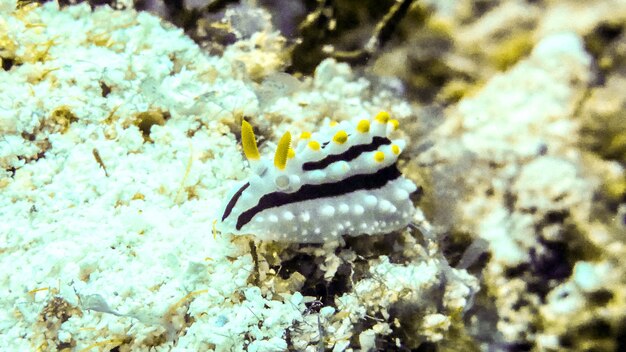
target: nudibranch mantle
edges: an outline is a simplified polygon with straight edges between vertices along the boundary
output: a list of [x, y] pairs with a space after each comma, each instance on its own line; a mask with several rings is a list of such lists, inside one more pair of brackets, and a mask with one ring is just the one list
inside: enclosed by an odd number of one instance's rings
[[257, 148], [255, 136], [249, 123], [242, 121], [242, 147], [254, 173], [250, 178], [232, 189], [223, 206], [217, 227], [222, 233], [240, 234], [254, 234], [258, 239], [308, 243], [320, 243], [336, 239], [342, 235], [380, 234], [400, 229], [410, 222], [415, 209], [409, 195], [416, 190], [416, 185], [400, 173], [396, 164], [398, 157], [405, 145], [402, 139], [391, 140], [390, 135], [398, 126], [398, 121], [389, 118], [389, 113], [381, 112], [371, 120], [363, 119], [354, 125], [346, 121], [340, 123], [330, 122], [314, 133], [303, 132], [291, 147], [291, 136], [288, 131], [279, 141], [274, 158], [261, 158]]

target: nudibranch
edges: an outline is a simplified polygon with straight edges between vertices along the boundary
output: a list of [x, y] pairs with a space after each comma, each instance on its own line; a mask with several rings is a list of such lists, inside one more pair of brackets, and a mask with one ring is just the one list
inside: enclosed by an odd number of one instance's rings
[[241, 234], [254, 234], [258, 239], [308, 243], [320, 243], [332, 240], [344, 235], [378, 234], [390, 232], [405, 227], [411, 220], [415, 208], [409, 195], [416, 190], [416, 185], [401, 174], [397, 167], [397, 159], [406, 143], [401, 139], [391, 140], [391, 133], [398, 128], [399, 123], [386, 112], [380, 112], [372, 120], [362, 119], [355, 125], [345, 121], [339, 123], [333, 122], [326, 124], [316, 133], [303, 132], [292, 145], [291, 133], [286, 132], [278, 142], [274, 158], [261, 158], [252, 127], [247, 121], [242, 121], [241, 140], [244, 153], [253, 171], [252, 176], [246, 181], [234, 188], [224, 204], [217, 227], [222, 233]]

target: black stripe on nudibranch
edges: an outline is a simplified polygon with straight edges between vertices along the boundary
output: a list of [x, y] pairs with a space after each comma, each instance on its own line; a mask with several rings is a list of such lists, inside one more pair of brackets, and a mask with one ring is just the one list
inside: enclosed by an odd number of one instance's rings
[[229, 216], [232, 211], [238, 200], [246, 189], [251, 185], [248, 181], [247, 183], [242, 186], [231, 198], [227, 204], [224, 213], [222, 217], [222, 221], [223, 221]]
[[334, 197], [343, 195], [360, 190], [372, 190], [380, 188], [384, 186], [389, 182], [399, 178], [401, 174], [394, 163], [373, 173], [369, 174], [360, 174], [354, 175], [333, 183], [317, 184], [307, 184], [302, 186], [298, 191], [291, 193], [277, 192], [269, 193], [261, 197], [257, 205], [241, 213], [237, 220], [236, 229], [239, 230], [245, 225], [250, 222], [255, 215], [264, 210], [289, 204], [311, 200]]
[[354, 145], [342, 153], [329, 155], [320, 160], [307, 162], [302, 165], [302, 169], [305, 171], [309, 171], [319, 169], [323, 169], [335, 162], [340, 161], [344, 161], [348, 162], [356, 158], [363, 153], [376, 150], [383, 145], [391, 144], [391, 141], [385, 137], [374, 136], [372, 142], [368, 144], [364, 144]]

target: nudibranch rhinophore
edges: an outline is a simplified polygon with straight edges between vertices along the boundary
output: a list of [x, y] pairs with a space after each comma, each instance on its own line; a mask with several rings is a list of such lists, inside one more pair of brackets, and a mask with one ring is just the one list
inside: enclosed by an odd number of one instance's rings
[[241, 137], [243, 151], [254, 173], [247, 181], [233, 189], [223, 207], [220, 222], [217, 227], [222, 233], [241, 234], [254, 234], [258, 239], [308, 243], [320, 243], [336, 239], [342, 235], [380, 234], [400, 229], [410, 222], [415, 209], [409, 195], [416, 190], [416, 185], [401, 174], [396, 165], [398, 157], [406, 143], [402, 139], [392, 140], [389, 135], [398, 127], [398, 121], [390, 118], [388, 112], [380, 112], [372, 120], [364, 119], [353, 125], [346, 121], [340, 123], [330, 122], [314, 133], [302, 132], [292, 149], [290, 132], [285, 133], [279, 141], [273, 160], [261, 158], [256, 143], [256, 139], [251, 125], [243, 119]]

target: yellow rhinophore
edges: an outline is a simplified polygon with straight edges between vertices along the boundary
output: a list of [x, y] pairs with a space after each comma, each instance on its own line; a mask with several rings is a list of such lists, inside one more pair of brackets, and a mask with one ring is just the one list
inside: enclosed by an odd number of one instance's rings
[[291, 142], [291, 135], [288, 130], [281, 138], [278, 143], [274, 159], [274, 165], [279, 169], [284, 171], [286, 164]]
[[246, 121], [242, 119], [241, 133], [241, 137], [243, 150], [246, 157], [249, 161], [256, 160], [260, 160], [260, 155], [258, 150], [256, 141], [252, 126]]
[[347, 133], [343, 130], [339, 130], [335, 135], [334, 134], [333, 141], [338, 144], [342, 144], [346, 142], [348, 138], [348, 137]]

